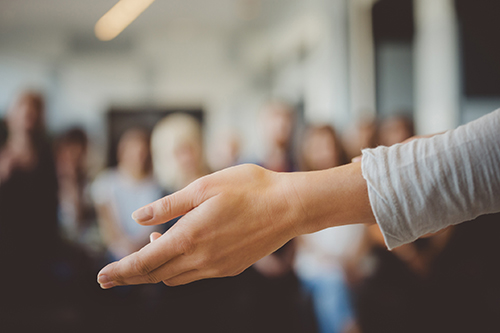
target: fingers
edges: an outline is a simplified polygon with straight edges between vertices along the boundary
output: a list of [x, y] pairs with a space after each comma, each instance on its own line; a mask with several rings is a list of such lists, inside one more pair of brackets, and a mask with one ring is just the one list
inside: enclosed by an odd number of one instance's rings
[[190, 185], [189, 186], [181, 190], [170, 195], [164, 197], [156, 201], [137, 210], [132, 214], [132, 218], [137, 222], [144, 225], [155, 225], [164, 223], [174, 218], [185, 214], [195, 207], [200, 203], [196, 201], [200, 196], [195, 193], [192, 193]]
[[202, 272], [202, 271], [196, 269], [194, 270], [188, 271], [169, 279], [167, 279], [163, 281], [165, 285], [170, 286], [175, 286], [187, 284], [195, 281], [203, 279], [208, 277], [210, 277]]
[[103, 289], [107, 289], [119, 285], [124, 285], [131, 277], [140, 276], [145, 276], [165, 263], [182, 254], [189, 250], [188, 239], [180, 235], [176, 237], [176, 233], [167, 232], [153, 242], [147, 245], [139, 251], [132, 254], [124, 258], [117, 262], [112, 263], [103, 268], [98, 275], [98, 281]]
[[161, 237], [161, 233], [157, 232], [152, 232], [150, 235], [150, 242], [152, 242], [156, 240]]
[[352, 158], [351, 162], [354, 163], [361, 162], [362, 158], [362, 155], [358, 155], [360, 156], [356, 156]]
[[182, 274], [191, 270], [196, 266], [192, 259], [188, 258], [185, 256], [181, 255], [167, 262], [161, 266], [154, 270], [144, 275], [139, 275], [125, 278], [116, 283], [119, 285], [131, 285], [144, 284], [157, 283], [163, 280], [167, 280], [174, 277]]

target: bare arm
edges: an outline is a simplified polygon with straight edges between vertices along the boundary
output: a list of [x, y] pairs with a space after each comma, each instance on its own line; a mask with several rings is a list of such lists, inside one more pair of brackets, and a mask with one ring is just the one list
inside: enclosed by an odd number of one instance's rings
[[134, 218], [143, 225], [150, 225], [164, 223], [177, 216], [185, 214], [178, 223], [163, 235], [137, 252], [119, 261], [106, 266], [99, 274], [98, 281], [104, 289], [119, 285], [163, 282], [168, 285], [180, 285], [204, 278], [230, 276], [238, 274], [261, 258], [271, 253], [296, 236], [338, 225], [357, 223], [375, 223], [368, 197], [366, 183], [362, 176], [360, 162], [344, 166], [324, 171], [304, 173], [275, 173], [253, 165], [237, 166], [199, 179], [182, 190], [146, 206], [134, 213]]

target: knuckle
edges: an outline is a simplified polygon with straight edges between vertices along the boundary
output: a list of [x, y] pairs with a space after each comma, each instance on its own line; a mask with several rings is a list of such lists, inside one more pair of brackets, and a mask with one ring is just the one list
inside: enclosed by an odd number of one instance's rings
[[174, 196], [166, 196], [159, 201], [160, 203], [160, 209], [163, 214], [170, 212], [173, 205], [172, 201], [174, 200], [173, 197]]
[[202, 199], [207, 196], [207, 194], [211, 186], [210, 183], [210, 176], [207, 176], [200, 178], [193, 182], [192, 184], [195, 195], [198, 199], [199, 202], [203, 201]]
[[123, 281], [123, 277], [121, 273], [116, 269], [117, 265], [117, 263], [112, 263], [114, 264], [111, 264], [109, 272], [107, 274], [112, 280], [118, 282], [118, 283], [122, 283]]
[[191, 236], [190, 236], [186, 233], [185, 233], [178, 239], [179, 245], [179, 249], [183, 254], [188, 255], [193, 253], [195, 248], [195, 243]]
[[146, 275], [147, 282], [152, 284], [157, 283], [161, 281], [158, 277], [154, 272], [151, 272]]
[[246, 173], [252, 177], [257, 177], [261, 175], [263, 171], [263, 168], [258, 166], [254, 164], [249, 164], [245, 165], [246, 169]]
[[203, 269], [208, 268], [211, 266], [211, 262], [208, 255], [203, 255], [195, 261], [197, 262], [195, 264], [197, 269]]
[[147, 275], [151, 272], [151, 270], [149, 266], [139, 255], [135, 254], [133, 257], [133, 263], [132, 261], [133, 268], [138, 274], [142, 276]]

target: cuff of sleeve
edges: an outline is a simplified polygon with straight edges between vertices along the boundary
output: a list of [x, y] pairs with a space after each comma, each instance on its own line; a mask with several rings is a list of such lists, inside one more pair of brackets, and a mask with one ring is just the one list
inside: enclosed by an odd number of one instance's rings
[[397, 205], [393, 201], [390, 194], [384, 193], [380, 190], [389, 186], [388, 184], [383, 184], [383, 180], [386, 176], [382, 163], [376, 163], [376, 158], [374, 153], [374, 149], [364, 149], [362, 152], [362, 176], [367, 182], [368, 195], [372, 211], [383, 236], [387, 247], [390, 250], [409, 242], [396, 236], [398, 227], [398, 220]]

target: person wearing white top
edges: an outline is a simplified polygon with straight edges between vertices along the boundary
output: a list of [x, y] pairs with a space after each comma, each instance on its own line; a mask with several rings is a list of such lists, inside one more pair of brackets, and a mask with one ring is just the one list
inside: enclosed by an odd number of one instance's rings
[[101, 234], [104, 242], [113, 258], [119, 259], [138, 250], [148, 242], [150, 233], [161, 230], [159, 226], [142, 227], [131, 218], [132, 211], [142, 206], [161, 197], [162, 190], [153, 177], [150, 165], [149, 140], [147, 134], [140, 130], [133, 129], [128, 131], [121, 137], [118, 149], [118, 167], [104, 171], [97, 177], [92, 186], [92, 196], [96, 207]]

